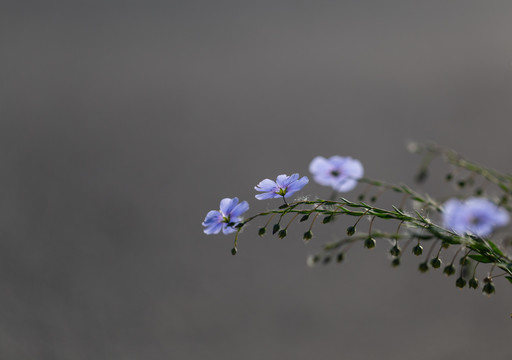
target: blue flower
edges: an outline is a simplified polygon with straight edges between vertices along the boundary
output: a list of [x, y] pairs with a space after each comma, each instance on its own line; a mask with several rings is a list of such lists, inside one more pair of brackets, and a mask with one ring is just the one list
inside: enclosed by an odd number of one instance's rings
[[299, 174], [295, 173], [290, 176], [284, 175], [279, 175], [275, 181], [269, 179], [265, 179], [260, 182], [255, 188], [255, 189], [264, 193], [255, 195], [256, 198], [260, 200], [275, 198], [285, 198], [290, 196], [296, 192], [302, 189], [309, 181], [306, 175], [299, 180]]
[[461, 201], [457, 199], [448, 200], [444, 205], [443, 218], [444, 227], [451, 230], [460, 235], [463, 235], [467, 233], [481, 237], [489, 236], [495, 227], [506, 225], [509, 221], [509, 215], [506, 210], [497, 206], [492, 202], [485, 198], [470, 198], [465, 201]]
[[206, 234], [217, 234], [222, 230], [224, 234], [229, 234], [238, 230], [234, 227], [242, 220], [241, 215], [249, 209], [247, 201], [239, 202], [239, 198], [225, 198], [220, 201], [220, 210], [213, 210], [208, 212], [202, 225], [205, 227], [204, 232]]
[[360, 161], [349, 157], [333, 156], [328, 159], [318, 156], [311, 161], [309, 168], [316, 182], [322, 185], [331, 187], [338, 192], [347, 192], [353, 189], [357, 184], [357, 180], [363, 176], [364, 170]]

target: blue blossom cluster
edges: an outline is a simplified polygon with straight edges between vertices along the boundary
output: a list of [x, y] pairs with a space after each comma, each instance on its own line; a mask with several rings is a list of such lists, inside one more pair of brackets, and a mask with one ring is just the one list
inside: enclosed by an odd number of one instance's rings
[[504, 209], [497, 206], [491, 201], [485, 198], [469, 198], [464, 201], [453, 199], [449, 200], [444, 204], [443, 221], [444, 227], [451, 230], [460, 235], [470, 234], [481, 237], [487, 237], [493, 232], [494, 228], [506, 225], [509, 221], [509, 213]]
[[[357, 184], [358, 179], [362, 177], [364, 172], [362, 165], [359, 161], [349, 157], [333, 156], [328, 159], [319, 156], [314, 158], [310, 165], [310, 171], [313, 175], [315, 181], [321, 185], [329, 186], [339, 192], [347, 192], [353, 189]], [[220, 204], [220, 210], [213, 210], [208, 213], [202, 225], [205, 227], [204, 232], [207, 234], [217, 234], [222, 230], [225, 235], [236, 231], [236, 227], [242, 219], [241, 216], [249, 207], [246, 201], [238, 204], [238, 198], [224, 198]], [[310, 181], [306, 175], [299, 179], [299, 173], [295, 173], [289, 176], [285, 174], [277, 176], [276, 180], [266, 179], [259, 182], [254, 189], [262, 193], [255, 195], [256, 199], [263, 200], [277, 198], [281, 198], [286, 202], [285, 198], [289, 197], [302, 189]]]

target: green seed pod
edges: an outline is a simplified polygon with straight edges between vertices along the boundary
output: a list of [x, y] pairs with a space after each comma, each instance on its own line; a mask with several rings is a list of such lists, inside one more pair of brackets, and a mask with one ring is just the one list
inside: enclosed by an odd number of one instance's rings
[[308, 230], [308, 231], [304, 233], [303, 238], [304, 241], [308, 241], [312, 239], [313, 234], [311, 230]]
[[440, 267], [442, 263], [440, 258], [438, 257], [436, 257], [432, 259], [431, 262], [430, 261], [432, 267], [436, 269], [440, 268]]
[[258, 234], [260, 237], [264, 235], [265, 235], [266, 231], [266, 228], [265, 227], [261, 227], [260, 229], [259, 227]]
[[344, 255], [341, 251], [337, 256], [336, 260], [339, 264], [340, 263], [342, 262], [344, 258]]
[[236, 255], [237, 253], [237, 249], [238, 248], [234, 247], [231, 249], [231, 253], [232, 255]]
[[349, 226], [346, 231], [347, 235], [350, 236], [354, 235], [354, 234], [356, 230], [355, 226]]
[[495, 292], [495, 288], [491, 279], [491, 281], [486, 282], [482, 290], [484, 294], [490, 295]]
[[322, 223], [326, 224], [332, 221], [333, 217], [333, 215], [329, 215], [325, 217], [324, 217], [322, 221]]
[[427, 262], [423, 262], [419, 264], [419, 271], [425, 273], [423, 272], [427, 272], [429, 268]]
[[391, 265], [392, 267], [396, 267], [400, 265], [400, 259], [401, 258], [397, 257], [393, 259], [392, 260]]
[[453, 175], [452, 173], [448, 173], [447, 175], [446, 173], [445, 180], [449, 182], [450, 181], [453, 179]]
[[412, 251], [414, 255], [419, 256], [421, 255], [423, 251], [423, 247], [419, 244], [414, 247], [413, 247]]
[[394, 245], [390, 250], [390, 254], [395, 257], [399, 255], [401, 251], [399, 247], [397, 246], [399, 245]]
[[278, 237], [282, 239], [287, 236], [287, 230], [285, 229], [281, 230], [280, 230], [278, 234]]
[[478, 279], [475, 277], [474, 277], [469, 280], [468, 284], [470, 288], [477, 289], [479, 284]]
[[461, 277], [459, 277], [459, 279], [458, 277], [455, 284], [457, 285], [455, 286], [462, 289], [466, 286], [466, 280]]
[[367, 238], [364, 243], [364, 247], [371, 249], [375, 248], [376, 244], [376, 243], [375, 239], [371, 238]]
[[308, 220], [308, 219], [310, 215], [311, 214], [307, 214], [303, 216], [302, 216], [300, 220], [300, 222], [304, 222], [304, 221]]
[[273, 227], [272, 234], [274, 234], [279, 231], [280, 227], [279, 223], [276, 223]]
[[454, 274], [455, 274], [456, 270], [455, 266], [453, 264], [449, 264], [444, 268], [443, 272], [446, 276], [450, 276]]

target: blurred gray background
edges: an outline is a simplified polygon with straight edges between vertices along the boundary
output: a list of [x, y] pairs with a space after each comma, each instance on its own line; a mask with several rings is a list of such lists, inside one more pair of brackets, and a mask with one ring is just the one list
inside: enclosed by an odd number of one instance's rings
[[[201, 224], [208, 210], [217, 208], [221, 198], [236, 196], [251, 203], [251, 213], [274, 206], [276, 202], [255, 200], [253, 188], [261, 179], [295, 171], [305, 175], [313, 156], [350, 155], [363, 161], [367, 176], [395, 182], [412, 182], [420, 160], [405, 150], [406, 140], [433, 141], [454, 148], [469, 158], [510, 173], [510, 140], [512, 108], [512, 3], [508, 1], [144, 1], [3, 1], [0, 10], [0, 359], [452, 359], [511, 358], [512, 288], [503, 278], [496, 281], [497, 294], [487, 299], [479, 291], [455, 289], [454, 278], [446, 278], [437, 270], [421, 275], [416, 269], [420, 260], [406, 253], [399, 268], [390, 268], [386, 243], [369, 252], [355, 245], [343, 264], [308, 269], [305, 259], [323, 243], [341, 237], [352, 220], [341, 218], [334, 224], [319, 226], [313, 241], [305, 246], [301, 239], [304, 225], [299, 223], [286, 239], [256, 236], [257, 224], [243, 231], [237, 257], [230, 256], [233, 236], [204, 236]], [[436, 195], [448, 194], [442, 169], [421, 189]], [[327, 197], [331, 192], [311, 182], [301, 193]], [[360, 187], [346, 196], [356, 200]]]

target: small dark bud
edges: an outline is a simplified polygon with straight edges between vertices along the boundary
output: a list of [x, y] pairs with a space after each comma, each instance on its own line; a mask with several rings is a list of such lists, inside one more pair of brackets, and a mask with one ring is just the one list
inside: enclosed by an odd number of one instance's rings
[[304, 222], [304, 221], [308, 220], [308, 219], [310, 215], [311, 214], [307, 214], [303, 216], [302, 216], [300, 220], [300, 222]]
[[485, 281], [484, 280], [485, 284], [483, 287], [482, 292], [485, 294], [490, 295], [495, 292], [495, 287], [492, 282], [493, 281], [489, 279], [489, 281]]
[[370, 202], [375, 203], [377, 199], [377, 197], [375, 196], [373, 196], [370, 198]]
[[328, 264], [331, 260], [331, 257], [330, 256], [326, 256], [325, 258], [324, 256], [323, 263], [324, 265]]
[[452, 173], [448, 173], [447, 175], [446, 173], [445, 180], [447, 181], [451, 181], [453, 179], [453, 175]]
[[344, 254], [342, 252], [338, 254], [336, 260], [339, 264], [340, 263], [342, 262], [344, 258]]
[[390, 254], [395, 257], [399, 255], [401, 251], [399, 247], [397, 246], [399, 245], [394, 245], [390, 250]]
[[479, 196], [483, 194], [483, 190], [482, 188], [478, 188], [476, 189], [475, 190], [475, 195]]
[[236, 255], [237, 253], [237, 249], [238, 248], [234, 247], [231, 249], [231, 253], [232, 255]]
[[449, 264], [444, 268], [443, 272], [446, 276], [450, 276], [455, 274], [456, 270], [455, 266], [453, 264]]
[[376, 241], [372, 238], [367, 238], [364, 243], [364, 247], [369, 249], [373, 249], [376, 245]]
[[355, 226], [349, 226], [346, 231], [347, 235], [350, 236], [354, 235], [354, 234], [356, 230]]
[[272, 234], [274, 234], [279, 231], [280, 227], [280, 226], [278, 223], [273, 226]]
[[432, 267], [436, 269], [440, 268], [441, 264], [442, 263], [440, 258], [438, 257], [436, 257], [432, 259], [431, 262], [430, 261]]
[[260, 237], [265, 235], [266, 231], [266, 228], [265, 227], [261, 227], [260, 229], [259, 227], [258, 234]]
[[465, 287], [466, 285], [466, 280], [464, 278], [460, 277], [458, 279], [457, 277], [456, 284], [455, 282], [456, 286], [456, 287], [461, 288], [461, 289]]
[[333, 215], [329, 215], [325, 217], [324, 217], [322, 221], [323, 224], [326, 224], [332, 221], [333, 217]]
[[400, 258], [397, 257], [397, 258], [392, 259], [391, 265], [393, 266], [391, 267], [396, 267], [400, 265]]
[[479, 284], [478, 279], [475, 277], [474, 277], [470, 279], [468, 284], [470, 288], [477, 289]]
[[281, 230], [278, 233], [278, 237], [282, 239], [286, 237], [287, 235], [287, 230], [285, 229]]
[[419, 244], [414, 247], [413, 247], [412, 251], [414, 255], [419, 256], [421, 255], [423, 251], [423, 247]]
[[416, 176], [415, 178], [415, 182], [419, 184], [424, 183], [428, 176], [428, 171], [426, 168], [422, 168]]
[[304, 233], [303, 238], [304, 241], [308, 241], [312, 239], [313, 235], [312, 231], [310, 230], [308, 230], [308, 231]]
[[428, 268], [428, 264], [427, 262], [423, 262], [419, 264], [419, 271], [423, 273], [428, 271], [429, 267]]
[[359, 202], [360, 201], [363, 201], [365, 199], [365, 195], [364, 194], [360, 194], [358, 197]]
[[466, 184], [467, 183], [463, 180], [461, 180], [457, 182], [457, 184], [460, 188], [464, 188]]

